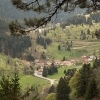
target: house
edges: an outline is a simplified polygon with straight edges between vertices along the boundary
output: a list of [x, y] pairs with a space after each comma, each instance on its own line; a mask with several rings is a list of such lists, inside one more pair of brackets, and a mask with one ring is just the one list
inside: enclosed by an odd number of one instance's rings
[[38, 63], [41, 61], [39, 59], [34, 59], [36, 60], [33, 62]]
[[71, 61], [63, 61], [61, 65], [70, 66], [72, 65]]
[[42, 62], [38, 62], [40, 63], [36, 63], [36, 66], [39, 68], [43, 68], [45, 64]]
[[46, 63], [47, 66], [51, 66], [52, 62], [48, 61]]
[[79, 62], [79, 59], [77, 58], [73, 58], [71, 61], [72, 64], [74, 65]]
[[56, 65], [61, 65], [61, 61], [59, 60], [55, 60], [52, 62]]
[[88, 57], [83, 55], [81, 60], [83, 64], [84, 63], [88, 63]]
[[39, 69], [37, 72], [38, 75], [42, 75], [43, 69]]

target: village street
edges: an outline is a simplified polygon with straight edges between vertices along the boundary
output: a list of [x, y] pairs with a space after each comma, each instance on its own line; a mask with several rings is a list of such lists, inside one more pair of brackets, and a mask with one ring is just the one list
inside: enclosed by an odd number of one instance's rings
[[43, 77], [42, 75], [38, 75], [36, 70], [34, 73], [34, 76], [44, 79], [50, 81], [51, 85], [54, 84], [55, 79], [51, 79]]

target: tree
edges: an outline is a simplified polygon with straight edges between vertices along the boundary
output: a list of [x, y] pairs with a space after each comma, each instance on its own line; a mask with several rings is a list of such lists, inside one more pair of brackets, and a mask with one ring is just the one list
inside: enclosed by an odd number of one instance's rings
[[45, 100], [58, 100], [56, 98], [56, 94], [55, 93], [51, 93], [49, 94], [48, 94]]
[[88, 85], [87, 90], [85, 96], [85, 100], [91, 100], [96, 97], [98, 96], [98, 91], [96, 81], [95, 79], [92, 79]]
[[55, 91], [55, 87], [56, 86], [52, 85], [49, 90], [49, 93], [54, 93]]
[[[7, 75], [2, 75], [0, 81], [0, 100], [23, 100], [27, 97], [31, 95], [29, 94], [33, 92], [37, 89], [35, 88], [37, 87], [33, 86], [23, 93], [22, 92], [21, 86], [19, 82], [20, 78], [18, 73], [17, 72], [12, 75], [9, 75], [5, 76]], [[39, 100], [39, 97], [36, 97], [39, 95], [36, 94], [34, 95], [32, 100]]]
[[61, 50], [61, 46], [59, 44], [58, 46], [58, 50]]
[[84, 97], [84, 96], [86, 92], [87, 87], [91, 79], [92, 75], [92, 69], [90, 64], [84, 64], [83, 66], [79, 71], [79, 73], [80, 77], [78, 77], [78, 81], [76, 87], [76, 91], [77, 89], [76, 93], [77, 97]]
[[61, 77], [58, 83], [57, 88], [57, 92], [56, 96], [57, 100], [70, 100], [69, 95], [69, 94], [71, 91], [69, 85], [68, 87], [69, 82], [69, 79], [64, 77], [64, 78]]
[[70, 45], [68, 45], [67, 50], [68, 51], [72, 50], [70, 49]]
[[42, 74], [43, 77], [47, 77], [48, 73], [47, 72], [47, 68], [44, 66]]
[[66, 59], [64, 55], [63, 60], [64, 62]]
[[[53, 20], [53, 17], [57, 17], [55, 15], [59, 14], [57, 13], [63, 10], [65, 12], [69, 12], [73, 11], [76, 7], [78, 7], [82, 9], [87, 8], [88, 13], [89, 11], [93, 11], [100, 10], [100, 1], [98, 0], [59, 0], [61, 1], [57, 0], [33, 0], [30, 2], [25, 2], [21, 0], [11, 0], [12, 4], [18, 8], [25, 11], [31, 11], [41, 14], [45, 15], [44, 16], [39, 18], [33, 18], [35, 19], [29, 18], [30, 19], [24, 18], [25, 25], [26, 25], [25, 27], [20, 25], [18, 21], [13, 21], [9, 24], [9, 28], [12, 34], [15, 35], [21, 35], [25, 34], [23, 35], [30, 33], [28, 32], [34, 29], [39, 28], [39, 27], [47, 24], [48, 22]], [[27, 29], [26, 31], [26, 26], [31, 27], [32, 27], [31, 29]]]
[[66, 68], [64, 71], [64, 74], [66, 74]]

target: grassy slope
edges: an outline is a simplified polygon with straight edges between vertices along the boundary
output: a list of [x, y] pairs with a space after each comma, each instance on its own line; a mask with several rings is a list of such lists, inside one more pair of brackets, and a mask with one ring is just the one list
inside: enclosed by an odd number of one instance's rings
[[[94, 51], [98, 54], [99, 49], [100, 45], [100, 40], [97, 40], [96, 37], [92, 38], [92, 32], [93, 34], [95, 29], [99, 29], [100, 27], [100, 23], [97, 23], [96, 26], [94, 22], [94, 26], [89, 27], [88, 25], [84, 25], [82, 28], [82, 25], [72, 25], [68, 26], [64, 29], [63, 29], [60, 27], [58, 27], [54, 30], [50, 30], [46, 37], [50, 37], [48, 38], [52, 39], [52, 43], [48, 46], [47, 45], [47, 49], [43, 49], [43, 47], [34, 43], [34, 47], [37, 48], [38, 52], [40, 53], [44, 51], [46, 54], [50, 59], [51, 60], [55, 59], [59, 59], [62, 60], [64, 56], [68, 59], [75, 58], [77, 57], [78, 58], [82, 56], [83, 55], [91, 55], [95, 52]], [[66, 46], [62, 44], [65, 44], [68, 40], [69, 44], [72, 40], [73, 44], [73, 48], [72, 46], [70, 53], [69, 51], [65, 51], [65, 48]], [[82, 29], [84, 33], [85, 31], [86, 37], [88, 37], [88, 40], [80, 40], [80, 35]], [[91, 34], [89, 36], [87, 33], [87, 29], [90, 29]], [[58, 44], [59, 45], [61, 46], [61, 50], [59, 52], [58, 48]], [[36, 39], [36, 36], [35, 37]]]
[[[23, 75], [21, 71], [20, 74], [21, 72], [20, 77], [20, 82], [22, 89], [23, 89], [28, 86], [28, 87], [34, 84], [40, 85], [40, 89], [41, 89], [46, 86], [48, 85], [49, 87], [50, 83], [51, 82], [45, 81], [47, 80], [42, 79], [29, 75]], [[6, 75], [11, 74], [12, 68], [11, 70], [11, 65], [9, 64], [10, 65], [6, 65], [6, 62], [7, 56], [3, 55], [0, 54], [0, 75], [3, 73], [8, 74]], [[19, 70], [23, 67], [23, 64], [20, 59], [14, 58], [16, 59], [12, 59], [12, 65], [13, 63], [12, 67], [14, 67], [14, 62], [16, 61], [21, 65], [18, 66]]]
[[58, 68], [58, 73], [56, 73], [53, 75], [48, 75], [48, 78], [53, 79], [59, 79], [59, 78], [64, 76], [64, 72], [65, 68], [66, 70], [75, 68], [75, 66], [65, 66]]
[[50, 84], [50, 82], [36, 77], [29, 75], [24, 75], [22, 76], [21, 77], [20, 83], [22, 87], [23, 88], [24, 88], [28, 86], [28, 87], [35, 84], [37, 85], [41, 85], [38, 87], [42, 88], [46, 86], [49, 86]]

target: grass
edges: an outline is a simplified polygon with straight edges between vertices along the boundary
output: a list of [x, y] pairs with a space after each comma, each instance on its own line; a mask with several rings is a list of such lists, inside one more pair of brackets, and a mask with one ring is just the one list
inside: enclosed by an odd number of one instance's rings
[[65, 68], [66, 70], [75, 68], [75, 66], [63, 66], [59, 68], [58, 69], [58, 73], [56, 73], [52, 75], [48, 75], [47, 79], [48, 78], [53, 79], [59, 79], [59, 78], [64, 76], [64, 72]]
[[40, 89], [41, 89], [46, 86], [48, 85], [49, 86], [50, 85], [49, 81], [42, 79], [29, 75], [23, 75], [22, 77], [21, 75], [20, 81], [19, 81], [22, 87], [22, 89], [23, 89], [28, 86], [29, 87], [36, 84], [36, 85], [40, 85]]

